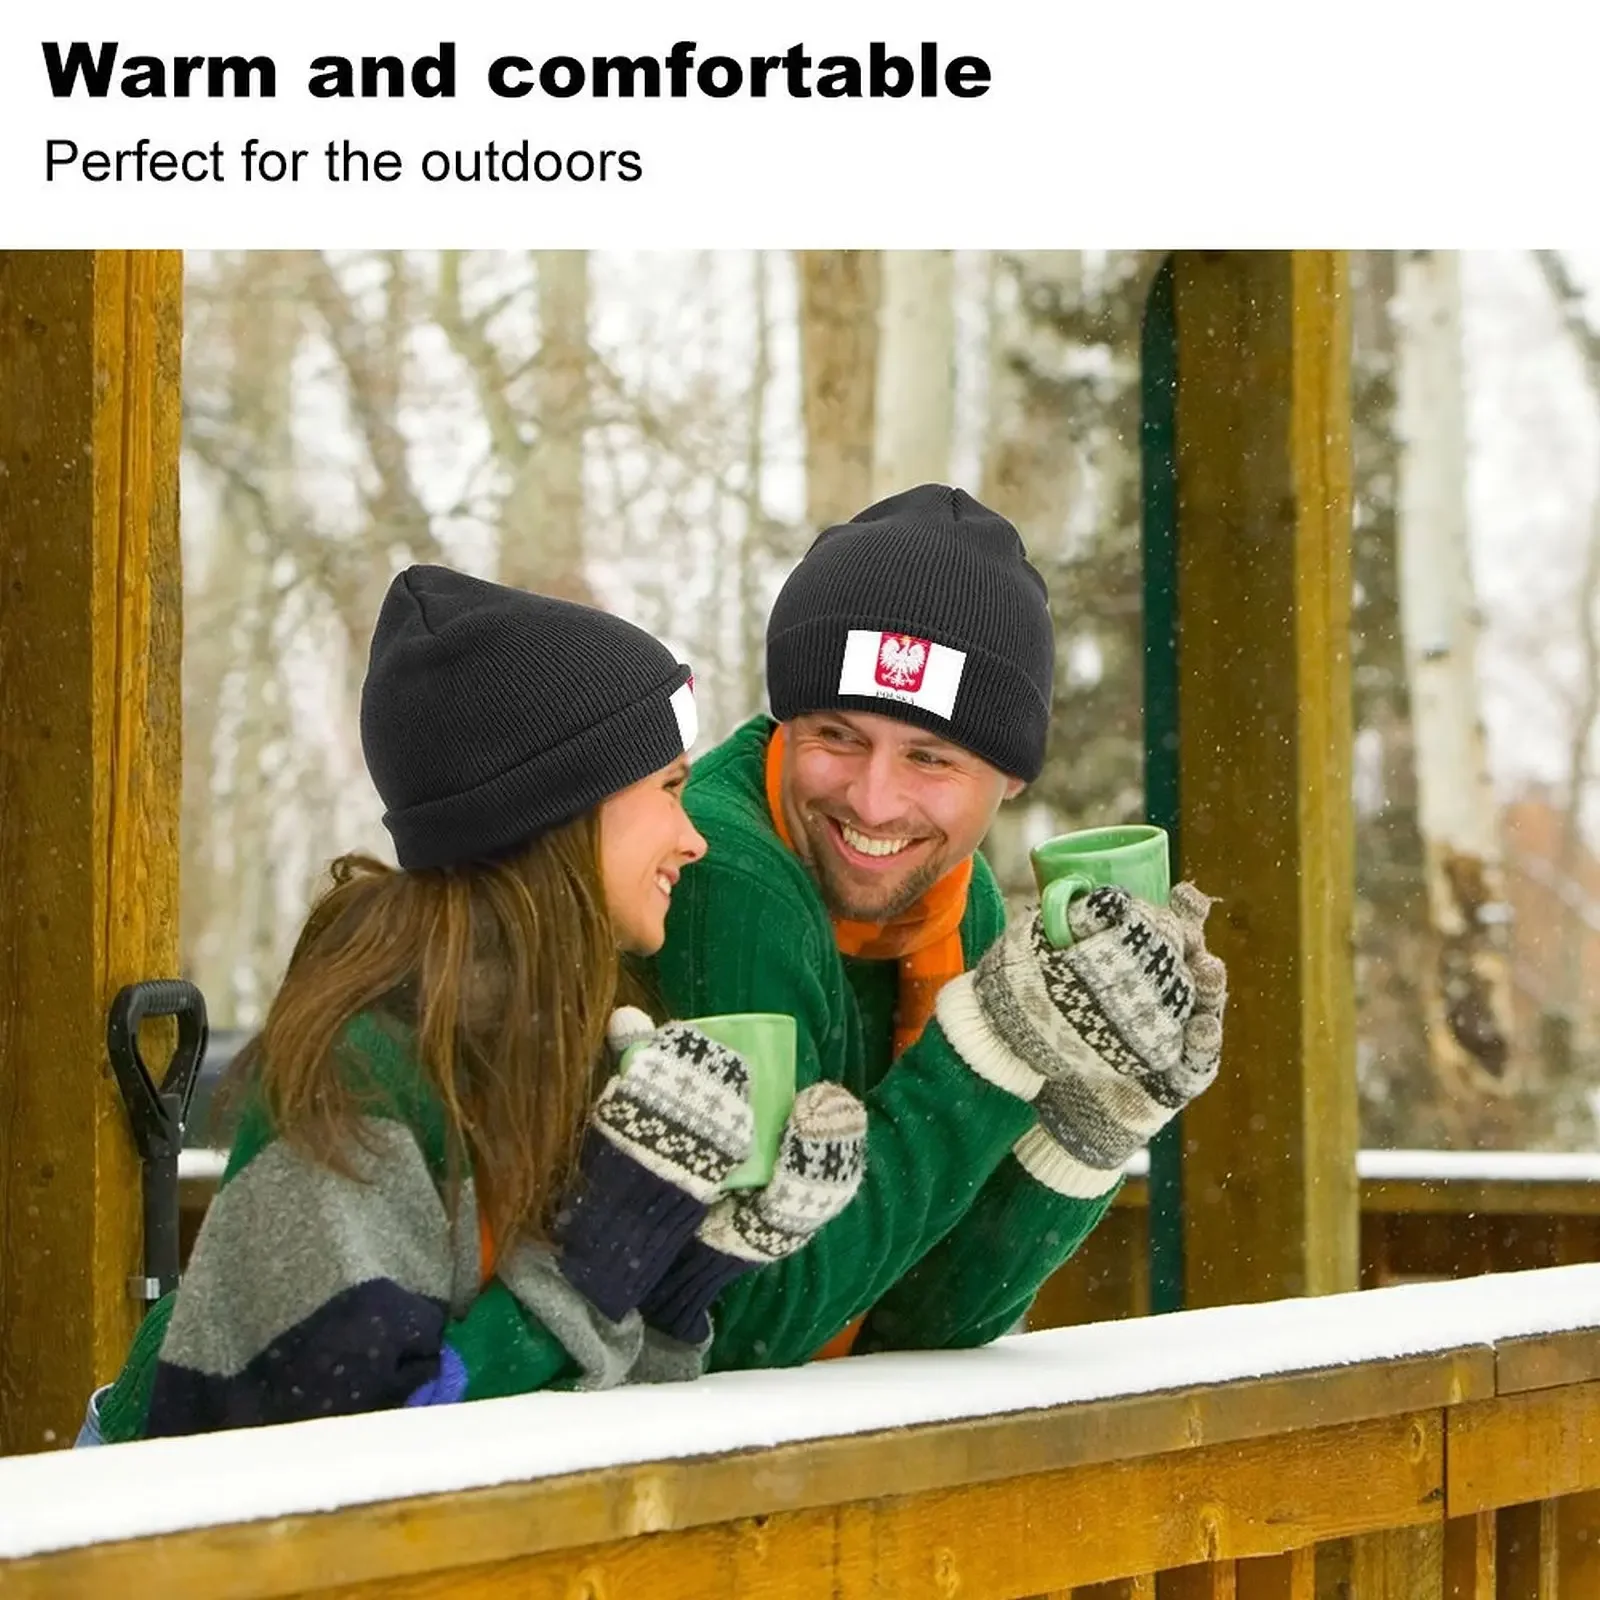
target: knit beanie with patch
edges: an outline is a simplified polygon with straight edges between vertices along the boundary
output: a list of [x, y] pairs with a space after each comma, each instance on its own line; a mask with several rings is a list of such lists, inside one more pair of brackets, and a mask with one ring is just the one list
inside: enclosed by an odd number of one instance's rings
[[1042, 577], [1029, 562], [1017, 528], [959, 488], [929, 483], [880, 501], [819, 535], [777, 596], [767, 630], [767, 681], [772, 714], [779, 720], [830, 709], [879, 713], [930, 730], [980, 756], [1006, 774], [1032, 781], [1042, 768], [1053, 686], [1054, 633]]
[[691, 671], [649, 633], [605, 611], [482, 580], [439, 565], [414, 565], [394, 578], [377, 619], [362, 696], [360, 723], [363, 750], [402, 869], [442, 867], [498, 856], [668, 765], [689, 749], [697, 733]]

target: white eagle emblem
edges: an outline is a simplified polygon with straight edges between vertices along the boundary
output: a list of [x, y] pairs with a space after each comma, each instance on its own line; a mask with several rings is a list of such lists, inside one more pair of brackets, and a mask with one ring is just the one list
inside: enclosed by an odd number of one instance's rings
[[895, 634], [884, 634], [881, 638], [877, 659], [875, 675], [878, 683], [887, 688], [914, 693], [920, 688], [928, 659], [930, 642], [915, 637]]

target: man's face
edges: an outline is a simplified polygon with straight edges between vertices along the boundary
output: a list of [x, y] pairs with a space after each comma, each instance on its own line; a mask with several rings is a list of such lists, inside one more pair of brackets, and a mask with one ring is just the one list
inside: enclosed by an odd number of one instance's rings
[[788, 722], [782, 780], [784, 815], [797, 851], [817, 882], [830, 912], [837, 918], [880, 923], [904, 913], [946, 872], [975, 852], [1002, 802], [1024, 787], [976, 755], [933, 734], [888, 717], [860, 712], [826, 712], [799, 716]]

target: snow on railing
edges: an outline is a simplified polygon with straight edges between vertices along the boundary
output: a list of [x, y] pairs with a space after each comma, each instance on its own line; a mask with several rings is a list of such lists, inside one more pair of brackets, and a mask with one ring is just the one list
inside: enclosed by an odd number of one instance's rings
[[599, 1468], [703, 1457], [944, 1422], [1018, 1415], [1050, 1408], [1421, 1356], [1600, 1325], [1600, 1264], [1187, 1312], [1013, 1336], [974, 1351], [884, 1354], [816, 1364], [793, 1371], [721, 1373], [687, 1384], [635, 1387], [588, 1394], [554, 1393], [0, 1460], [0, 1559], [111, 1541], [543, 1479]]
[[[1357, 1174], [1363, 1180], [1566, 1183], [1579, 1182], [1600, 1182], [1600, 1152], [1472, 1151], [1409, 1149], [1363, 1149], [1357, 1153]], [[1148, 1177], [1148, 1151], [1138, 1151], [1129, 1159], [1124, 1170], [1129, 1177]]]

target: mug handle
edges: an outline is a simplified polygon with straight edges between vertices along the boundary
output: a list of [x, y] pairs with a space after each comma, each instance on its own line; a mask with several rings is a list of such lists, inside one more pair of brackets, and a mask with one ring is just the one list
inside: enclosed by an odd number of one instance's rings
[[1041, 894], [1041, 920], [1046, 937], [1055, 948], [1062, 949], [1070, 947], [1075, 942], [1068, 920], [1069, 906], [1075, 898], [1090, 891], [1095, 886], [1090, 879], [1076, 874], [1067, 874], [1047, 884]]

